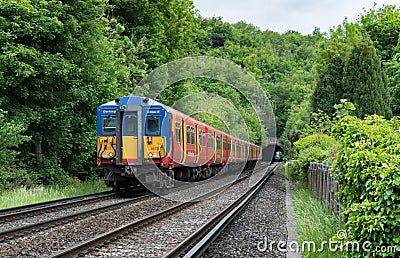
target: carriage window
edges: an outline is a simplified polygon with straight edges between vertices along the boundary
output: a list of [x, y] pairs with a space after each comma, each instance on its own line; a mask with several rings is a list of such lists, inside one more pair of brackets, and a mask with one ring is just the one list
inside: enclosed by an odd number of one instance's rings
[[180, 142], [180, 129], [181, 131], [180, 127], [180, 123], [178, 122], [176, 122], [175, 134], [176, 136], [176, 142]]
[[103, 134], [115, 134], [116, 126], [116, 118], [114, 117], [103, 117], [102, 122], [102, 130]]
[[191, 137], [192, 137], [191, 142], [193, 144], [195, 144], [195, 130], [192, 126], [191, 131], [192, 132]]
[[223, 150], [226, 150], [226, 138], [223, 138]]
[[217, 136], [216, 139], [217, 148], [218, 150], [221, 149], [221, 145], [220, 136]]
[[160, 117], [152, 116], [147, 116], [146, 123], [146, 134], [160, 134]]
[[190, 143], [190, 126], [186, 126], [186, 142], [189, 143]]
[[202, 131], [200, 131], [200, 145], [202, 146], [206, 146], [205, 135], [206, 134]]
[[131, 115], [126, 115], [124, 118], [124, 133], [127, 134], [136, 134], [137, 130], [137, 115], [133, 115], [133, 114]]
[[214, 148], [214, 144], [213, 135], [212, 134], [208, 134], [208, 144], [209, 148]]
[[187, 139], [186, 139], [188, 144], [194, 144], [194, 130], [191, 126], [187, 126], [186, 131], [187, 135]]

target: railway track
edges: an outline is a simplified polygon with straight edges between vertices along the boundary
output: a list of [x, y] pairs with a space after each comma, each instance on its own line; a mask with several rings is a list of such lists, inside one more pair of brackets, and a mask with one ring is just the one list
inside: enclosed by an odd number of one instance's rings
[[[68, 257], [80, 255], [85, 255], [90, 257], [93, 252], [95, 256], [109, 256], [103, 252], [109, 252], [106, 250], [113, 250], [113, 245], [125, 240], [130, 243], [151, 241], [154, 244], [155, 239], [150, 240], [155, 233], [154, 231], [162, 227], [167, 228], [165, 229], [180, 232], [184, 235], [188, 236], [188, 232], [183, 232], [185, 225], [177, 227], [176, 225], [168, 226], [172, 218], [178, 218], [177, 220], [183, 220], [179, 218], [185, 218], [196, 215], [196, 210], [204, 209], [199, 206], [207, 206], [204, 201], [194, 200], [195, 201], [177, 204], [142, 218], [135, 220], [116, 229], [104, 233], [58, 252], [50, 257]], [[174, 243], [179, 245], [174, 250], [183, 249], [188, 250], [187, 244]], [[212, 215], [208, 215], [195, 225], [197, 227], [204, 223]], [[190, 245], [197, 241], [200, 235], [204, 235], [205, 230], [200, 233], [196, 233], [196, 240], [190, 240]], [[217, 189], [207, 194], [210, 196], [214, 195], [221, 190]], [[210, 226], [208, 224], [200, 227], [208, 230]], [[176, 251], [171, 251], [170, 257], [174, 257]], [[241, 200], [246, 199], [248, 203], [250, 197], [242, 197]], [[264, 179], [262, 184], [257, 184], [259, 188], [268, 179]], [[237, 197], [237, 193], [233, 193], [231, 199]], [[120, 253], [118, 254], [112, 253], [115, 256], [125, 255]], [[245, 193], [251, 192], [255, 193], [253, 188]], [[274, 172], [271, 167], [269, 175]], [[182, 243], [188, 242], [183, 238]], [[149, 252], [146, 256], [153, 256]], [[224, 213], [229, 213], [226, 208]], [[242, 181], [247, 177], [243, 177], [240, 181]], [[200, 199], [206, 199], [203, 195]], [[140, 249], [140, 245], [134, 248]], [[212, 223], [216, 223], [214, 218]], [[160, 256], [159, 253], [154, 256]], [[215, 216], [219, 218], [221, 215]], [[214, 211], [209, 214], [214, 214]], [[171, 249], [173, 245], [168, 248]], [[184, 252], [181, 250], [180, 253]], [[183, 219], [185, 223], [187, 222]]]
[[6, 209], [0, 210], [0, 222], [2, 226], [0, 230], [0, 241], [8, 240], [44, 230], [76, 220], [82, 219], [88, 216], [94, 216], [110, 209], [114, 209], [140, 201], [152, 195], [141, 190], [139, 197], [132, 199], [117, 199], [116, 194], [109, 191], [106, 192], [56, 200]]
[[24, 218], [36, 215], [41, 213], [45, 213], [57, 211], [64, 209], [78, 206], [99, 201], [109, 199], [115, 197], [115, 194], [110, 191], [105, 192], [76, 197], [66, 198], [33, 204], [4, 209], [0, 209], [0, 223], [8, 222], [14, 220], [16, 220], [20, 218]]
[[201, 257], [207, 249], [229, 224], [246, 206], [257, 194], [265, 184], [273, 173], [275, 169], [273, 169], [262, 178], [259, 182], [233, 203], [219, 213], [208, 221], [201, 227], [193, 233], [164, 256], [168, 258], [177, 257]]

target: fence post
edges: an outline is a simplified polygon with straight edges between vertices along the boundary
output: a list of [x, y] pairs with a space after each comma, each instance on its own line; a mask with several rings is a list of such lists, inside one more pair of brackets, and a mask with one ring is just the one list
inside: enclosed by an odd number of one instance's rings
[[330, 179], [329, 166], [325, 165], [325, 197], [324, 197], [326, 202], [329, 203], [329, 194], [330, 190], [329, 185]]
[[308, 182], [308, 186], [311, 191], [315, 193], [318, 198], [322, 201], [327, 202], [336, 214], [340, 214], [340, 208], [341, 210], [340, 204], [337, 197], [337, 193], [339, 189], [339, 186], [331, 174], [331, 167], [327, 165], [319, 163], [311, 163], [308, 169], [308, 176], [307, 174]]
[[312, 189], [312, 177], [313, 163], [310, 163], [310, 166], [308, 167], [307, 176], [307, 180], [308, 188], [311, 189]]

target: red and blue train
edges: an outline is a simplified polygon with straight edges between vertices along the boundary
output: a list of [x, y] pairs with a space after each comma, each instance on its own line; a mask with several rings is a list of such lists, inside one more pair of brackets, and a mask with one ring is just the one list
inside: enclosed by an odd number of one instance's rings
[[168, 186], [163, 177], [159, 176], [160, 171], [171, 178], [181, 181], [197, 181], [219, 173], [223, 167], [245, 167], [255, 166], [256, 162], [263, 156], [261, 147], [225, 133], [152, 99], [129, 95], [99, 106], [97, 110], [97, 165], [104, 169], [105, 183], [117, 192], [144, 181], [151, 182], [160, 188]]

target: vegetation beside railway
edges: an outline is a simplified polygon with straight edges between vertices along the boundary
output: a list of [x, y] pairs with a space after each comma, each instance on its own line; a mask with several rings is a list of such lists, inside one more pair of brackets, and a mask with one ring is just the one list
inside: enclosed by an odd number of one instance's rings
[[[353, 102], [359, 110], [364, 110], [363, 105], [372, 107], [381, 106], [382, 115], [399, 114], [399, 56], [398, 35], [400, 31], [398, 7], [393, 6], [377, 7], [360, 15], [360, 19], [352, 24], [346, 20], [328, 33], [321, 33], [317, 28], [310, 36], [291, 31], [281, 34], [269, 30], [263, 31], [253, 25], [242, 22], [231, 24], [224, 22], [222, 18], [203, 18], [196, 11], [191, 0], [177, 1], [135, 2], [115, 0], [109, 3], [100, 0], [78, 1], [12, 1], [0, 0], [1, 37], [0, 74], [2, 121], [0, 128], [0, 141], [3, 147], [0, 151], [0, 190], [22, 185], [67, 185], [75, 178], [84, 179], [97, 173], [94, 160], [95, 140], [95, 110], [98, 105], [131, 92], [137, 82], [156, 67], [181, 57], [200, 55], [220, 57], [232, 61], [241, 66], [256, 78], [270, 97], [276, 116], [278, 133], [286, 145], [291, 146], [287, 136], [292, 139], [309, 135], [313, 126], [324, 117], [332, 118], [332, 111], [325, 110], [321, 103], [331, 106], [343, 97]], [[177, 83], [163, 93], [159, 99], [168, 106], [183, 96], [193, 93], [207, 91], [229, 99], [242, 114], [250, 130], [250, 140], [260, 144], [260, 133], [250, 105], [240, 93], [226, 84], [208, 79], [194, 79]], [[372, 74], [364, 73], [356, 63], [357, 55], [362, 52], [365, 59], [361, 61], [371, 68]], [[224, 124], [214, 117], [201, 117], [206, 122], [218, 128]], [[359, 85], [377, 85], [366, 95], [357, 94], [364, 90]], [[346, 84], [336, 92], [333, 82]], [[390, 96], [380, 94], [389, 88]], [[359, 79], [361, 84], [351, 84], [354, 79]], [[352, 97], [350, 93], [364, 98], [359, 100]]]
[[67, 186], [62, 187], [60, 186], [43, 186], [25, 187], [21, 187], [1, 192], [0, 197], [1, 200], [0, 205], [0, 209], [2, 209], [14, 207], [31, 204], [66, 198], [85, 195], [102, 192], [109, 190], [104, 184], [103, 180], [95, 180], [91, 181], [82, 181], [84, 182], [77, 181]]
[[329, 258], [344, 257], [344, 252], [338, 250], [333, 252], [326, 248], [324, 250], [316, 251], [321, 248], [323, 242], [328, 241], [335, 235], [340, 228], [338, 221], [338, 216], [334, 213], [330, 207], [316, 198], [313, 192], [309, 191], [306, 181], [300, 181], [292, 192], [293, 205], [296, 216], [296, 224], [301, 243], [305, 241], [311, 241], [315, 242], [315, 251], [311, 249], [304, 249], [302, 253], [302, 257], [307, 258], [316, 258], [320, 257]]
[[[400, 12], [397, 6], [376, 7], [361, 14], [356, 22], [351, 23], [346, 20], [328, 33], [321, 33], [317, 28], [311, 35], [302, 35], [292, 30], [282, 34], [271, 31], [262, 31], [253, 25], [242, 22], [230, 24], [219, 18], [203, 18], [195, 10], [191, 0], [155, 1], [114, 1], [110, 4], [100, 0], [73, 1], [31, 0], [18, 1], [0, 0], [0, 87], [3, 91], [0, 100], [0, 192], [22, 186], [29, 188], [39, 185], [58, 186], [74, 185], [77, 180], [95, 178], [95, 110], [98, 105], [131, 92], [138, 81], [155, 68], [178, 58], [197, 55], [215, 56], [230, 60], [241, 66], [258, 80], [271, 99], [277, 121], [277, 130], [291, 158], [296, 159], [286, 166], [290, 178], [301, 181], [308, 163], [314, 161], [334, 164], [336, 177], [342, 186], [340, 196], [344, 210], [344, 223], [350, 239], [369, 240], [374, 243], [400, 244], [397, 225], [399, 196], [398, 145], [398, 122], [394, 115], [400, 115]], [[175, 84], [159, 97], [162, 102], [169, 105], [188, 94], [205, 91], [217, 94], [230, 100], [242, 114], [250, 129], [250, 139], [256, 143], [261, 143], [255, 115], [249, 104], [239, 92], [221, 82], [205, 79], [193, 79]], [[219, 128], [224, 124], [216, 117], [201, 117], [207, 123]]]
[[[335, 153], [332, 165], [333, 176], [339, 185], [338, 195], [341, 207], [340, 220], [328, 222], [332, 228], [340, 228], [346, 232], [341, 241], [347, 243], [369, 244], [367, 250], [360, 247], [357, 251], [344, 252], [352, 257], [396, 257], [400, 249], [399, 223], [400, 211], [398, 205], [400, 201], [400, 183], [399, 156], [400, 151], [399, 142], [399, 117], [394, 117], [389, 120], [377, 115], [366, 116], [363, 120], [354, 116], [346, 115], [333, 125], [331, 140], [337, 142], [331, 150]], [[286, 173], [294, 180], [299, 182], [296, 187], [296, 191], [307, 193], [304, 185], [307, 166], [302, 165], [311, 161], [329, 163], [329, 155], [317, 155], [324, 152], [324, 148], [328, 146], [327, 141], [322, 148], [318, 139], [313, 136], [301, 139], [295, 143], [298, 153], [298, 160], [290, 161], [286, 167]], [[302, 240], [307, 241], [311, 237], [303, 220], [305, 210], [313, 209], [313, 202], [300, 204], [304, 201], [293, 193], [294, 204], [304, 208], [295, 210], [300, 221], [297, 223]], [[305, 155], [302, 148], [305, 141], [310, 141], [315, 152], [311, 155]], [[319, 221], [318, 217], [310, 216], [311, 221]], [[307, 253], [307, 257], [313, 257], [317, 254]], [[327, 241], [336, 234], [332, 234], [332, 236], [325, 239]], [[380, 250], [390, 250], [385, 253]], [[319, 236], [310, 239], [316, 240]]]

